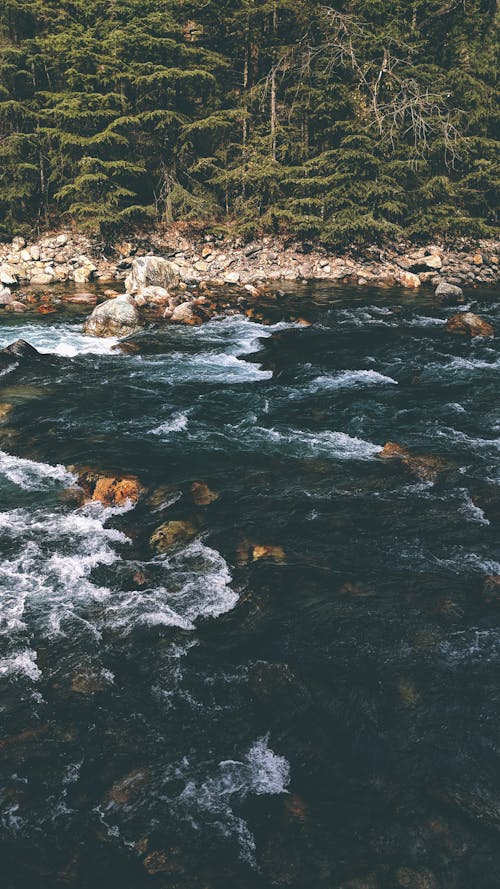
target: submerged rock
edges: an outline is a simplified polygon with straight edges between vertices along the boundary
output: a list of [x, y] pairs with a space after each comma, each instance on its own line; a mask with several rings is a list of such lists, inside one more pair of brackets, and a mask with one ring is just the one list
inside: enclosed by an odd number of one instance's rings
[[491, 337], [495, 336], [495, 331], [492, 325], [480, 317], [471, 312], [459, 313], [448, 318], [445, 328], [448, 332], [469, 335], [472, 337]]
[[286, 558], [285, 550], [281, 546], [269, 545], [255, 545], [252, 550], [252, 558], [254, 562], [263, 558], [269, 558], [276, 562], [281, 563], [285, 562]]
[[97, 306], [84, 324], [83, 332], [88, 335], [101, 337], [114, 336], [126, 336], [138, 331], [142, 328], [139, 312], [132, 298], [126, 295], [122, 295], [107, 301]]
[[119, 506], [130, 502], [136, 503], [145, 491], [136, 476], [118, 476], [103, 474], [93, 470], [87, 470], [78, 476], [78, 484], [83, 491], [84, 497], [84, 502], [98, 501], [107, 506]]
[[131, 270], [125, 281], [125, 285], [127, 292], [131, 294], [138, 293], [151, 286], [164, 288], [166, 291], [170, 287], [176, 287], [180, 280], [177, 267], [169, 261], [161, 257], [149, 256], [145, 256], [133, 259]]
[[194, 503], [199, 506], [207, 506], [219, 499], [220, 494], [210, 489], [206, 483], [198, 481], [194, 481], [191, 487], [191, 491]]
[[197, 533], [197, 529], [188, 521], [173, 520], [162, 523], [153, 533], [150, 538], [150, 545], [157, 553], [163, 553], [175, 546], [186, 543], [193, 539]]
[[447, 468], [447, 464], [442, 458], [432, 455], [423, 455], [417, 456], [411, 453], [408, 449], [393, 442], [387, 442], [377, 456], [381, 459], [395, 459], [400, 460], [403, 465], [419, 478], [425, 481], [435, 481], [439, 473]]

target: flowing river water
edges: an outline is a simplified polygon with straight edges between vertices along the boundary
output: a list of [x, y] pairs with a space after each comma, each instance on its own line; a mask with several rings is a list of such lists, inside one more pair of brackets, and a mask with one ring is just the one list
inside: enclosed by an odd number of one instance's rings
[[[142, 351], [126, 355], [112, 349], [113, 341], [83, 337], [79, 313], [1, 317], [0, 347], [22, 336], [44, 355], [18, 365], [0, 378], [0, 401], [11, 406], [0, 428], [0, 714], [0, 859], [4, 889], [143, 889], [270, 889], [274, 886], [317, 889], [464, 889], [500, 886], [500, 589], [484, 593], [486, 577], [500, 575], [500, 423], [498, 339], [462, 339], [443, 330], [447, 314], [431, 295], [321, 285], [298, 288], [270, 303], [266, 325], [238, 315], [191, 328], [173, 326], [138, 338]], [[75, 466], [136, 473], [150, 493], [133, 509], [74, 503]], [[377, 457], [387, 440], [445, 459], [445, 469], [432, 479], [416, 476], [406, 464]], [[188, 520], [198, 529], [195, 539], [162, 556], [152, 553], [147, 539], [166, 518]], [[500, 331], [500, 302], [491, 291], [470, 291], [465, 298]], [[192, 481], [202, 481], [220, 496], [207, 507], [193, 504]], [[307, 327], [290, 320], [301, 314], [313, 323]]]

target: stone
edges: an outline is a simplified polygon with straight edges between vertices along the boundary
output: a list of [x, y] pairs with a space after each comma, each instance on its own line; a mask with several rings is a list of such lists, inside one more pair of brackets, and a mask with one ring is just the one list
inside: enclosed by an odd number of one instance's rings
[[446, 330], [452, 333], [467, 334], [473, 337], [495, 337], [495, 331], [493, 326], [479, 316], [469, 312], [454, 314], [448, 318], [445, 327]]
[[20, 252], [20, 257], [23, 262], [27, 263], [31, 262], [32, 258], [30, 250], [29, 250], [25, 248]]
[[75, 283], [87, 283], [90, 281], [92, 273], [87, 267], [79, 267], [75, 269], [72, 276]]
[[41, 304], [36, 310], [38, 314], [46, 314], [55, 313], [57, 310], [55, 306], [48, 304]]
[[197, 271], [203, 273], [207, 271], [209, 267], [207, 262], [203, 260], [197, 260], [199, 261], [195, 262], [194, 267]]
[[473, 265], [480, 266], [482, 265], [484, 261], [483, 256], [480, 252], [476, 252], [472, 258]]
[[127, 336], [141, 329], [141, 324], [139, 312], [132, 298], [127, 295], [122, 295], [96, 306], [84, 325], [83, 332], [88, 335], [101, 337], [114, 336]]
[[41, 252], [39, 246], [37, 245], [32, 245], [29, 249], [29, 253], [32, 260], [36, 261], [40, 260], [41, 256]]
[[435, 482], [438, 476], [439, 472], [446, 469], [447, 465], [442, 458], [432, 455], [413, 455], [410, 450], [394, 442], [388, 441], [378, 455], [379, 459], [395, 459], [400, 460], [403, 465], [419, 478], [425, 481]]
[[68, 241], [68, 238], [66, 234], [59, 234], [55, 239], [55, 245], [58, 247], [62, 247], [66, 245]]
[[149, 770], [139, 768], [132, 771], [122, 778], [114, 783], [105, 796], [105, 800], [116, 805], [126, 805], [139, 795], [142, 787], [148, 782], [150, 775]]
[[97, 295], [89, 292], [85, 292], [78, 294], [65, 296], [63, 300], [65, 303], [89, 305], [96, 304], [97, 300]]
[[136, 257], [132, 263], [131, 270], [125, 281], [125, 286], [128, 293], [132, 294], [140, 292], [145, 288], [149, 286], [158, 286], [166, 289], [177, 286], [180, 280], [177, 266], [171, 262], [161, 257], [151, 256]]
[[45, 272], [37, 272], [30, 277], [30, 285], [36, 286], [41, 285], [46, 285], [52, 283], [53, 279], [53, 275], [50, 275]]
[[131, 503], [137, 503], [145, 491], [137, 477], [132, 475], [122, 475], [118, 476], [91, 470], [86, 470], [78, 476], [78, 484], [83, 492], [85, 502], [98, 501], [107, 506], [119, 506]]
[[445, 282], [441, 282], [437, 287], [434, 295], [444, 302], [450, 300], [460, 301], [463, 297], [463, 292], [462, 288], [456, 285]]
[[159, 553], [163, 553], [176, 546], [187, 543], [195, 537], [197, 533], [196, 528], [188, 521], [173, 520], [162, 523], [152, 534], [149, 541], [152, 549]]
[[263, 558], [269, 558], [276, 562], [281, 563], [286, 562], [286, 555], [283, 547], [271, 545], [254, 545], [252, 551], [252, 558], [254, 562]]
[[194, 481], [191, 486], [191, 491], [194, 503], [199, 506], [207, 506], [219, 499], [220, 495], [216, 492], [210, 489], [206, 483], [198, 481]]
[[422, 263], [429, 269], [434, 269], [438, 270], [442, 268], [442, 260], [440, 256], [436, 253], [426, 256], [422, 259]]
[[197, 325], [202, 323], [201, 318], [196, 313], [194, 308], [195, 304], [192, 302], [185, 302], [175, 307], [170, 316], [170, 320], [175, 323], [182, 323], [188, 325]]
[[401, 270], [398, 275], [399, 279], [399, 283], [404, 287], [410, 289], [416, 289], [420, 287], [421, 281], [419, 275], [405, 270]]
[[17, 272], [11, 265], [5, 264], [0, 267], [0, 283], [4, 285], [17, 285]]
[[141, 290], [140, 295], [145, 301], [146, 304], [166, 304], [170, 298], [170, 294], [166, 288], [158, 286], [150, 285]]
[[0, 287], [0, 306], [4, 306], [12, 303], [13, 299], [12, 294], [9, 288], [5, 287]]
[[227, 272], [225, 275], [224, 280], [226, 284], [238, 284], [240, 280], [240, 273], [236, 271], [231, 272]]
[[486, 577], [483, 588], [482, 597], [487, 604], [498, 604], [500, 601], [500, 575], [492, 575]]
[[20, 252], [20, 250], [26, 246], [26, 239], [20, 236], [17, 236], [13, 238], [12, 243], [12, 249], [15, 251]]

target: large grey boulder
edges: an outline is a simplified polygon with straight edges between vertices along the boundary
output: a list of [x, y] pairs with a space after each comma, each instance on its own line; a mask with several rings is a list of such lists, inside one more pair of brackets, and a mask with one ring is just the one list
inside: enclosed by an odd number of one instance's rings
[[129, 335], [138, 331], [142, 328], [139, 312], [132, 298], [127, 295], [121, 295], [113, 299], [109, 299], [95, 308], [85, 323], [83, 329], [86, 334], [99, 337], [116, 336], [120, 337]]
[[146, 288], [152, 286], [157, 287], [161, 287], [167, 290], [178, 285], [180, 281], [178, 269], [176, 265], [161, 257], [149, 256], [135, 258], [132, 264], [131, 270], [125, 281], [125, 286], [128, 293], [140, 293]]
[[460, 301], [463, 297], [463, 291], [461, 287], [445, 282], [443, 282], [438, 285], [435, 292], [435, 296], [443, 302]]

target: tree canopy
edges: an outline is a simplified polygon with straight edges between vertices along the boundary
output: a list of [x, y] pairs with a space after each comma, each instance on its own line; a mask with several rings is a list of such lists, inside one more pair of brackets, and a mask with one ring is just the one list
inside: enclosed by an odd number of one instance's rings
[[389, 237], [488, 236], [496, 231], [500, 174], [497, 145], [499, 109], [496, 76], [498, 53], [498, 0], [337, 0], [331, 5], [304, 0], [68, 0], [3, 0], [0, 9], [0, 232], [5, 235], [68, 221], [106, 235], [126, 226], [157, 221], [202, 220], [210, 224], [231, 224], [247, 235], [263, 230], [282, 231], [336, 245]]

